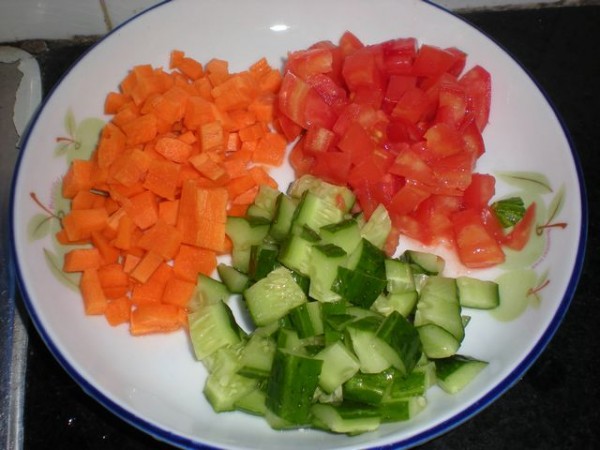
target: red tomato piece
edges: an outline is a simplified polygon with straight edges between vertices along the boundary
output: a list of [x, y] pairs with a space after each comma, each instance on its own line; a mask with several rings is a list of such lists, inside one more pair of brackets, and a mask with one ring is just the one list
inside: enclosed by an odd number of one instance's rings
[[407, 182], [404, 186], [400, 188], [393, 197], [389, 206], [390, 213], [401, 215], [406, 215], [416, 210], [419, 205], [431, 195], [429, 192], [420, 188], [411, 182]]
[[482, 222], [480, 213], [474, 209], [469, 209], [456, 213], [452, 217], [453, 227], [457, 252], [461, 261], [466, 267], [473, 268], [481, 268], [490, 267], [504, 262], [505, 256], [501, 247], [494, 237], [490, 235], [484, 224]]
[[413, 63], [417, 52], [417, 41], [413, 38], [399, 38], [382, 43], [381, 46], [383, 50], [383, 63], [384, 71], [389, 75], [411, 75]]
[[534, 229], [536, 216], [536, 203], [534, 202], [530, 204], [521, 220], [514, 225], [512, 230], [509, 232], [504, 241], [505, 246], [517, 251], [523, 249], [529, 240], [533, 229]]
[[351, 165], [351, 159], [349, 154], [337, 151], [327, 151], [314, 154], [314, 161], [311, 167], [311, 174], [331, 183], [345, 185], [348, 178]]
[[309, 173], [314, 163], [315, 158], [311, 155], [307, 154], [304, 149], [304, 138], [300, 138], [293, 147], [290, 152], [289, 158], [290, 164], [294, 170], [296, 178], [301, 176]]
[[461, 131], [465, 149], [477, 158], [478, 158], [485, 153], [485, 144], [483, 138], [472, 114], [467, 114], [465, 118], [464, 122], [461, 126]]
[[489, 118], [491, 102], [491, 75], [482, 66], [475, 66], [459, 78], [459, 83], [465, 87], [468, 101], [467, 111], [473, 114], [479, 131], [482, 132], [488, 122]]
[[332, 148], [335, 138], [335, 134], [330, 130], [319, 125], [311, 125], [306, 132], [304, 146], [305, 151], [310, 152], [326, 152], [331, 146]]
[[436, 182], [433, 170], [416, 152], [409, 148], [407, 148], [399, 153], [396, 157], [393, 163], [389, 169], [390, 174], [391, 173], [408, 179], [420, 181], [425, 184], [432, 185]]
[[451, 126], [444, 123], [438, 123], [429, 128], [424, 135], [428, 149], [432, 151], [437, 156], [441, 158], [457, 154], [463, 151], [463, 140], [461, 134]]
[[345, 58], [342, 70], [342, 74], [345, 82], [350, 91], [354, 91], [359, 87], [364, 87], [383, 90], [384, 86], [384, 78], [379, 67], [377, 49], [370, 47], [365, 47], [350, 54]]
[[364, 47], [364, 44], [352, 33], [346, 30], [342, 35], [339, 41], [339, 46], [344, 57]]
[[451, 67], [446, 71], [456, 77], [458, 77], [464, 69], [466, 64], [467, 56], [463, 51], [454, 47], [445, 49], [446, 51], [453, 54], [454, 58], [454, 62]]
[[399, 118], [404, 119], [414, 124], [424, 119], [431, 110], [432, 108], [431, 102], [423, 89], [416, 87], [406, 90], [392, 111], [391, 116], [394, 118]]
[[348, 98], [346, 90], [341, 86], [335, 82], [333, 78], [325, 74], [316, 74], [308, 77], [307, 82], [310, 86], [316, 90], [316, 91], [325, 102], [339, 112], [348, 102]]
[[366, 159], [371, 155], [376, 145], [367, 132], [358, 122], [352, 122], [336, 146], [344, 152], [350, 154], [353, 164], [357, 164]]
[[471, 179], [471, 184], [465, 189], [463, 197], [463, 204], [465, 208], [476, 208], [474, 209], [482, 208], [488, 205], [495, 193], [495, 178], [491, 175], [487, 174], [473, 173]]
[[285, 69], [293, 73], [306, 81], [309, 77], [318, 74], [324, 74], [333, 72], [333, 54], [330, 48], [316, 47], [305, 50], [297, 51], [289, 53]]
[[435, 120], [436, 123], [445, 123], [454, 128], [458, 129], [464, 120], [467, 108], [467, 97], [464, 87], [456, 83], [442, 83], [439, 88], [438, 95], [438, 107]]
[[452, 67], [455, 61], [455, 57], [454, 53], [432, 45], [422, 44], [413, 63], [412, 72], [415, 76], [432, 77], [437, 77], [446, 72]]

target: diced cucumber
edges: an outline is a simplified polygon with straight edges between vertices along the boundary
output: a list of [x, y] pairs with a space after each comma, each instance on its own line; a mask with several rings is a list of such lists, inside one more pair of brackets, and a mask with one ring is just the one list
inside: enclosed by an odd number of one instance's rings
[[354, 219], [347, 219], [340, 222], [331, 224], [321, 227], [319, 233], [324, 243], [329, 243], [340, 247], [346, 251], [346, 253], [351, 253], [357, 246], [361, 239], [362, 239], [358, 222]]
[[340, 294], [341, 298], [355, 305], [365, 308], [370, 308], [371, 306], [386, 287], [387, 282], [384, 278], [380, 278], [361, 271], [353, 270], [340, 266], [332, 286], [332, 290], [336, 293]]
[[356, 357], [340, 340], [328, 346], [317, 354], [314, 358], [321, 359], [323, 363], [319, 379], [319, 386], [327, 393], [332, 393], [345, 382], [358, 372], [360, 365]]
[[375, 246], [381, 249], [383, 248], [392, 229], [392, 223], [386, 208], [381, 203], [373, 212], [368, 220], [361, 229], [361, 235]]
[[381, 317], [369, 316], [354, 321], [347, 325], [346, 329], [354, 352], [358, 358], [360, 365], [360, 370], [365, 373], [377, 373], [385, 370], [392, 365], [385, 352], [382, 348], [381, 342], [376, 338], [376, 333], [383, 321]]
[[328, 183], [311, 175], [305, 175], [295, 180], [290, 186], [288, 190], [289, 195], [296, 198], [301, 198], [306, 191], [309, 191], [337, 206], [344, 212], [349, 212], [352, 208], [355, 202], [356, 198], [353, 192], [349, 189], [343, 186]]
[[230, 309], [225, 303], [221, 302], [203, 305], [203, 307], [188, 315], [189, 331], [194, 351], [197, 359], [202, 360], [220, 348], [240, 342], [240, 329], [236, 322]]
[[236, 402], [257, 388], [258, 384], [257, 380], [245, 377], [236, 373], [230, 374], [226, 376], [219, 372], [211, 372], [208, 376], [203, 390], [204, 394], [211, 405], [216, 412], [231, 411], [235, 409]]
[[421, 396], [425, 394], [427, 388], [426, 381], [427, 383], [426, 373], [423, 371], [413, 371], [413, 372], [406, 374], [397, 373], [392, 382], [382, 401], [386, 402], [394, 400], [405, 399], [416, 396]]
[[460, 343], [464, 337], [464, 331], [459, 300], [456, 285], [456, 280], [452, 278], [440, 276], [430, 276], [422, 287], [416, 310], [414, 322], [416, 326], [432, 323], [437, 325], [449, 331]]
[[493, 281], [484, 280], [466, 276], [459, 276], [456, 280], [458, 291], [459, 299], [461, 306], [480, 309], [492, 309], [497, 307], [500, 303], [499, 284]]
[[267, 243], [262, 243], [257, 245], [253, 245], [251, 248], [248, 271], [249, 277], [253, 280], [258, 280], [263, 278], [276, 267], [278, 266], [277, 260], [279, 252], [279, 247], [273, 244]]
[[381, 279], [386, 279], [385, 259], [385, 255], [382, 250], [381, 250], [366, 239], [363, 238], [349, 256], [346, 264], [346, 268], [363, 272]]
[[269, 231], [270, 227], [270, 222], [262, 218], [249, 218], [228, 216], [226, 226], [226, 233], [230, 238], [232, 242], [232, 265], [242, 272], [247, 272], [249, 267], [250, 251], [252, 246], [261, 244]]
[[243, 273], [231, 266], [227, 265], [223, 263], [218, 263], [217, 269], [219, 276], [222, 280], [228, 291], [233, 294], [239, 294], [243, 292], [249, 285], [250, 280], [247, 274]]
[[406, 291], [408, 292], [396, 293], [390, 293], [386, 295], [380, 295], [372, 305], [371, 308], [379, 313], [387, 316], [395, 310], [405, 317], [409, 317], [414, 311], [418, 297], [417, 291]]
[[251, 414], [261, 416], [265, 416], [267, 408], [265, 404], [266, 398], [266, 393], [262, 389], [256, 388], [237, 399], [234, 403], [234, 409], [242, 411]]
[[383, 354], [391, 363], [395, 368], [406, 374], [411, 372], [421, 357], [422, 349], [421, 343], [418, 332], [412, 324], [406, 318], [396, 311], [394, 311], [383, 320], [376, 333], [375, 338], [379, 340], [383, 343], [381, 350]]
[[416, 292], [416, 288], [410, 264], [404, 261], [397, 259], [391, 259], [387, 258], [384, 263], [387, 282], [387, 291], [390, 293], [395, 293]]
[[259, 208], [266, 213], [265, 217], [270, 221], [272, 221], [274, 217], [276, 209], [278, 197], [281, 194], [278, 190], [266, 184], [259, 185], [260, 186], [252, 206]]
[[271, 221], [272, 219], [271, 214], [270, 212], [255, 204], [251, 204], [247, 209], [245, 214], [249, 217], [258, 218], [262, 218]]
[[277, 198], [273, 220], [271, 224], [269, 233], [274, 240], [279, 241], [284, 240], [288, 235], [290, 231], [292, 222], [298, 201], [282, 193]]
[[263, 326], [268, 324], [281, 318], [294, 308], [306, 302], [307, 298], [301, 288], [294, 279], [290, 271], [284, 267], [280, 267], [275, 269], [265, 277], [259, 280], [249, 288], [245, 290], [243, 294], [245, 299], [251, 316], [254, 322], [258, 326]]
[[442, 273], [445, 267], [445, 260], [439, 256], [432, 253], [425, 252], [414, 250], [406, 250], [400, 258], [412, 264], [416, 272], [421, 272], [430, 275], [437, 275]]
[[271, 337], [263, 336], [259, 334], [253, 333], [242, 349], [240, 356], [240, 361], [241, 367], [237, 373], [252, 378], [267, 378], [271, 370], [274, 355], [276, 348], [276, 342]]
[[412, 419], [426, 407], [427, 401], [424, 396], [414, 396], [412, 397], [395, 399], [391, 398], [381, 403], [378, 409], [381, 415], [382, 423], [404, 421]]
[[321, 302], [335, 302], [341, 300], [341, 295], [333, 291], [331, 288], [336, 278], [338, 271], [338, 267], [346, 261], [347, 254], [342, 248], [332, 244], [325, 244], [323, 245], [314, 245], [312, 249], [308, 273], [310, 280], [309, 296]]
[[389, 390], [396, 372], [393, 368], [379, 372], [373, 373], [368, 373], [358, 372], [344, 383], [343, 388], [343, 398], [348, 401], [363, 403], [373, 405], [379, 405], [387, 391]]
[[289, 422], [299, 425], [309, 424], [312, 399], [318, 385], [322, 364], [321, 360], [284, 350], [278, 349], [275, 354], [272, 370], [267, 385], [266, 407], [277, 416]]
[[299, 235], [291, 234], [283, 244], [279, 256], [279, 262], [288, 268], [305, 276], [309, 276], [309, 271], [313, 242], [310, 241]]
[[437, 383], [444, 391], [453, 394], [460, 391], [474, 379], [488, 364], [487, 362], [461, 355], [455, 355], [451, 357], [435, 360], [436, 367]]
[[420, 337], [424, 353], [431, 358], [444, 358], [453, 355], [458, 351], [460, 344], [456, 337], [442, 327], [432, 323], [427, 324], [416, 327]]
[[231, 293], [225, 284], [213, 278], [203, 274], [199, 274], [194, 297], [191, 300], [188, 305], [190, 312], [196, 311], [204, 306], [202, 305], [212, 304], [226, 301], [230, 297]]
[[323, 319], [321, 309], [321, 305], [319, 302], [311, 301], [302, 304], [290, 311], [289, 316], [292, 324], [301, 339], [323, 334], [324, 330]]
[[380, 426], [381, 420], [379, 411], [375, 408], [367, 406], [353, 405], [347, 405], [343, 403], [339, 405], [327, 404], [314, 404], [311, 410], [316, 422], [315, 426], [338, 433], [342, 433], [354, 435], [375, 430]]
[[296, 209], [292, 222], [292, 227], [291, 232], [296, 234], [300, 233], [303, 227], [306, 226], [315, 231], [326, 225], [338, 223], [344, 218], [344, 213], [336, 204], [329, 201], [325, 198], [321, 197], [310, 191], [305, 191]]

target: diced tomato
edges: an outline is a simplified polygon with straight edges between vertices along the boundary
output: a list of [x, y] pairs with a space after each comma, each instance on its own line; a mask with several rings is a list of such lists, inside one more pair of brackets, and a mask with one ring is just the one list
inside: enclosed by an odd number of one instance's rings
[[341, 50], [344, 57], [364, 47], [364, 44], [352, 33], [346, 30], [342, 35], [339, 42], [339, 46]]
[[451, 52], [431, 45], [423, 44], [420, 48], [413, 63], [412, 72], [415, 76], [432, 77], [437, 77], [446, 72], [452, 67], [455, 61], [455, 55]]
[[289, 118], [285, 115], [279, 115], [278, 118], [279, 126], [281, 130], [289, 142], [293, 141], [302, 133], [303, 129], [300, 125], [294, 122]]
[[306, 152], [325, 152], [332, 147], [336, 136], [332, 131], [319, 125], [310, 125], [306, 133], [304, 147]]
[[408, 89], [416, 87], [417, 81], [417, 77], [410, 75], [391, 75], [388, 81], [385, 93], [385, 100], [392, 103], [396, 103]]
[[523, 249], [529, 240], [535, 225], [536, 211], [536, 203], [534, 202], [530, 204], [521, 220], [514, 225], [512, 229], [505, 238], [504, 243], [508, 247], [516, 251]]
[[306, 81], [311, 76], [318, 74], [325, 74], [333, 72], [333, 54], [330, 48], [318, 47], [289, 53], [285, 69]]
[[300, 138], [293, 147], [290, 152], [289, 158], [290, 164], [294, 170], [297, 177], [310, 173], [310, 169], [314, 163], [315, 158], [305, 152], [304, 147], [304, 138]]
[[454, 62], [447, 72], [455, 76], [459, 76], [465, 68], [467, 57], [466, 53], [454, 47], [444, 49], [454, 55]]
[[501, 245], [504, 243], [505, 239], [504, 229], [500, 221], [496, 215], [487, 204], [479, 209], [482, 222], [486, 228], [489, 234]]
[[461, 197], [466, 188], [470, 185], [472, 178], [472, 173], [474, 165], [474, 158], [466, 152], [462, 152], [443, 158], [432, 163], [431, 165], [438, 183], [437, 184], [440, 189], [438, 192], [443, 192], [442, 187], [451, 190], [459, 190]]
[[351, 159], [349, 154], [337, 151], [327, 151], [314, 154], [314, 161], [311, 166], [311, 174], [333, 184], [346, 184], [351, 166]]
[[426, 117], [428, 112], [431, 110], [431, 105], [428, 97], [424, 91], [417, 87], [407, 89], [398, 101], [391, 114], [392, 118], [402, 118], [414, 124]]
[[279, 109], [293, 121], [305, 128], [313, 124], [317, 124], [329, 128], [335, 123], [336, 117], [335, 113], [331, 107], [322, 99], [315, 89], [314, 89], [302, 79], [288, 71], [283, 78], [279, 94]]
[[450, 126], [445, 123], [438, 123], [428, 129], [424, 136], [428, 147], [437, 157], [444, 157], [453, 155], [463, 151], [463, 140], [459, 131]]
[[444, 123], [456, 129], [458, 129], [463, 122], [465, 117], [467, 106], [467, 97], [464, 87], [456, 83], [443, 83], [439, 86], [438, 97], [438, 107], [435, 120], [436, 123]]
[[463, 197], [463, 203], [465, 208], [473, 208], [478, 209], [487, 206], [495, 193], [495, 179], [492, 175], [486, 174], [474, 173], [471, 178], [471, 184], [465, 189]]
[[406, 215], [416, 210], [419, 205], [431, 195], [429, 192], [420, 188], [412, 182], [408, 182], [397, 191], [391, 200], [389, 207], [390, 213], [401, 215]]
[[385, 71], [390, 75], [411, 75], [412, 73], [413, 63], [417, 53], [417, 41], [413, 38], [399, 38], [382, 43], [381, 46], [383, 49], [383, 62]]
[[339, 113], [344, 106], [348, 103], [347, 91], [341, 86], [335, 82], [333, 78], [325, 74], [316, 74], [308, 77], [307, 82], [311, 87], [315, 89], [320, 96], [327, 104], [335, 109]]
[[436, 183], [433, 170], [420, 156], [409, 147], [398, 154], [395, 159], [389, 170], [390, 173], [412, 180], [420, 181], [425, 184], [432, 185]]
[[466, 150], [478, 158], [485, 153], [485, 144], [483, 138], [472, 114], [467, 114], [461, 129], [464, 145]]
[[384, 86], [384, 78], [382, 74], [377, 60], [379, 56], [373, 47], [365, 47], [350, 54], [345, 58], [342, 70], [343, 77], [347, 86], [351, 91], [355, 91], [359, 87], [363, 87], [383, 90]]
[[375, 144], [365, 129], [357, 122], [353, 122], [349, 126], [345, 133], [341, 138], [338, 144], [338, 148], [351, 155], [351, 158], [354, 164], [358, 164], [362, 161], [370, 156], [375, 148]]
[[473, 114], [479, 131], [482, 132], [488, 122], [489, 118], [491, 102], [491, 75], [482, 66], [475, 66], [459, 78], [459, 83], [465, 87], [468, 102], [467, 111]]
[[501, 263], [505, 260], [505, 256], [499, 243], [489, 233], [482, 221], [481, 216], [477, 210], [473, 209], [469, 209], [456, 213], [452, 216], [453, 228], [455, 236], [455, 242], [458, 254], [462, 263], [466, 266], [472, 268], [481, 268], [490, 267]]

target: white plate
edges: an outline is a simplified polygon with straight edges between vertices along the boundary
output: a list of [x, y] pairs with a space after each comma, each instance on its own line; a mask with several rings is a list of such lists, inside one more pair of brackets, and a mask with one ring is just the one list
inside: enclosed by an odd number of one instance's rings
[[[131, 20], [98, 43], [62, 79], [33, 120], [15, 178], [12, 201], [13, 249], [20, 284], [31, 318], [46, 344], [71, 376], [95, 399], [126, 421], [160, 439], [184, 447], [210, 446], [242, 449], [365, 448], [387, 446], [409, 447], [440, 435], [471, 417], [498, 397], [522, 376], [553, 336], [571, 301], [581, 268], [587, 222], [581, 173], [562, 124], [538, 87], [509, 55], [476, 29], [436, 6], [418, 0], [290, 0], [180, 0], [160, 5]], [[417, 37], [420, 43], [459, 48], [468, 53], [468, 66], [481, 63], [493, 76], [493, 102], [489, 125], [484, 134], [488, 150], [479, 163], [479, 170], [499, 175], [498, 194], [516, 193], [539, 202], [538, 224], [567, 223], [567, 227], [547, 226], [523, 255], [512, 258], [515, 273], [525, 284], [504, 284], [522, 289], [522, 302], [499, 313], [473, 312], [461, 352], [490, 361], [489, 367], [461, 393], [450, 397], [434, 387], [428, 394], [429, 406], [411, 422], [382, 426], [378, 432], [349, 437], [310, 431], [274, 432], [262, 419], [238, 413], [214, 414], [202, 394], [205, 369], [193, 357], [184, 332], [133, 339], [125, 328], [110, 328], [102, 317], [84, 317], [79, 293], [69, 288], [51, 268], [53, 259], [62, 252], [50, 235], [58, 212], [64, 205], [54, 193], [74, 151], [62, 137], [72, 138], [88, 149], [101, 122], [90, 117], [102, 118], [104, 95], [115, 88], [131, 67], [140, 63], [167, 67], [170, 50], [181, 49], [204, 63], [214, 57], [228, 60], [232, 71], [242, 70], [264, 55], [274, 65], [280, 65], [288, 50], [301, 49], [317, 41], [329, 39], [335, 42], [348, 29], [368, 44], [398, 37]], [[286, 167], [276, 172], [282, 187], [291, 179], [292, 172]], [[528, 287], [540, 287], [538, 294], [525, 296]], [[518, 177], [500, 177], [500, 172], [518, 173]], [[479, 276], [498, 276], [497, 272], [478, 272]]]

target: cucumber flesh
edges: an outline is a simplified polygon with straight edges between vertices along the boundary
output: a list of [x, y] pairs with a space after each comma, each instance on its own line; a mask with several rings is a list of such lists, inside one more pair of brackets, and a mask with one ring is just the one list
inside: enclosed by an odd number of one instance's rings
[[461, 306], [466, 307], [480, 309], [492, 309], [497, 307], [500, 301], [499, 288], [498, 282], [478, 279], [466, 276], [461, 276], [456, 279], [459, 299]]
[[450, 357], [436, 360], [436, 368], [437, 384], [445, 391], [451, 394], [454, 394], [465, 388], [478, 374], [488, 366], [487, 362], [473, 358], [461, 355], [455, 355]]

